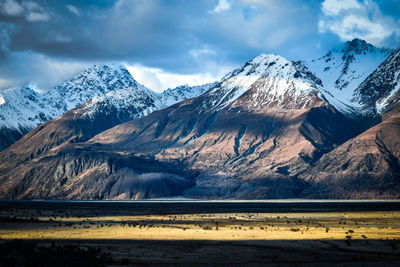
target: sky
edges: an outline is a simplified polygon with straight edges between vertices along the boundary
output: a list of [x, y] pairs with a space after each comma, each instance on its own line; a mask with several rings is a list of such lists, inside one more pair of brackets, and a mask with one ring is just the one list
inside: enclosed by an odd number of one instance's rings
[[183, 84], [196, 85], [218, 80], [225, 74], [261, 53], [275, 53], [292, 60], [319, 58], [332, 48], [354, 38], [360, 38], [379, 47], [400, 48], [400, 0], [194, 0], [99, 0], [95, 1], [67, 0], [0, 0], [0, 89], [28, 85], [42, 93], [94, 64], [118, 62], [126, 66], [136, 80], [155, 91], [160, 91]]

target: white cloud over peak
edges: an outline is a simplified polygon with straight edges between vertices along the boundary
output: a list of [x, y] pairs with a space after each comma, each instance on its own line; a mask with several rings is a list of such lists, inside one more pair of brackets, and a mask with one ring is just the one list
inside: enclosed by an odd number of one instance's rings
[[370, 0], [359, 1], [353, 0], [325, 0], [321, 5], [322, 16], [320, 18], [318, 26], [320, 34], [321, 33], [331, 32], [337, 35], [344, 41], [350, 40], [354, 38], [359, 38], [376, 45], [381, 45], [389, 36], [400, 36], [400, 22], [392, 18], [393, 17], [383, 15], [379, 7], [374, 1]]
[[339, 15], [340, 12], [343, 11], [351, 9], [361, 9], [362, 7], [358, 1], [354, 0], [325, 0], [322, 4], [322, 11], [328, 15], [335, 16]]
[[222, 72], [217, 75], [209, 73], [187, 74], [181, 74], [169, 72], [158, 68], [147, 67], [137, 64], [134, 65], [128, 65], [127, 68], [134, 78], [137, 81], [147, 87], [156, 92], [161, 92], [169, 88], [174, 88], [181, 85], [187, 85], [192, 86], [204, 84], [216, 81], [222, 77], [225, 72]]

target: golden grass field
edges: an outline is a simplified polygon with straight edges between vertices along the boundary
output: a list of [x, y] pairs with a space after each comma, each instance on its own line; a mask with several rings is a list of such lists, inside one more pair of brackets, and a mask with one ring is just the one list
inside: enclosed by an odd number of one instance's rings
[[283, 240], [338, 239], [400, 239], [400, 211], [386, 211], [384, 212], [326, 212], [304, 213], [253, 213], [209, 214], [161, 215], [127, 216], [72, 217], [59, 214], [44, 214], [37, 216], [26, 213], [16, 214], [11, 219], [3, 220], [0, 230], [0, 239], [123, 239], [146, 240]]

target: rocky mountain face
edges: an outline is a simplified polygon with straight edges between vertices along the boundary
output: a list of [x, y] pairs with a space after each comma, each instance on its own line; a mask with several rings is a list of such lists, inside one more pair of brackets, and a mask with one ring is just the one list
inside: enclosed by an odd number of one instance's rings
[[[312, 62], [293, 62], [276, 55], [260, 55], [225, 76], [220, 82], [200, 88], [179, 87], [162, 95], [154, 93], [139, 85], [115, 89], [98, 96], [58, 118], [42, 124], [0, 154], [0, 198], [131, 199], [136, 199], [180, 195], [197, 198], [399, 198], [400, 183], [399, 138], [400, 134], [399, 79], [399, 52], [376, 48], [366, 42], [356, 39]], [[377, 124], [365, 131], [365, 120], [372, 116], [380, 118]], [[176, 103], [183, 98], [191, 98]]]
[[[161, 109], [185, 99], [200, 95], [214, 85], [214, 83], [191, 87], [185, 86], [167, 90], [160, 94], [152, 91], [139, 84], [134, 79], [125, 67], [115, 64], [109, 65], [96, 65], [78, 74], [70, 80], [65, 81], [45, 94], [40, 94], [27, 87], [6, 90], [0, 94], [0, 151], [12, 144], [35, 127], [47, 121], [60, 116], [70, 110], [86, 103], [84, 109], [88, 116], [93, 119], [102, 117], [102, 114], [115, 114], [114, 125], [148, 114], [155, 110]], [[114, 118], [108, 115], [107, 119]]]
[[354, 100], [361, 104], [365, 111], [371, 113], [380, 113], [392, 108], [398, 102], [400, 95], [400, 48], [391, 54], [372, 74], [363, 81], [355, 91]]

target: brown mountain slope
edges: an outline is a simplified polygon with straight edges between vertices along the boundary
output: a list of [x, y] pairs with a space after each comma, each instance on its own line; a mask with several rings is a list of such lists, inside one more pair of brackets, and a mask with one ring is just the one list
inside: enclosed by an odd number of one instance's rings
[[302, 178], [309, 182], [312, 186], [300, 194], [302, 197], [323, 198], [364, 198], [368, 199], [379, 198], [400, 198], [400, 103], [397, 103], [392, 109], [383, 115], [383, 121], [377, 125], [369, 129], [358, 136], [346, 142], [332, 151], [322, 156], [320, 160], [311, 168], [301, 175]]
[[[109, 150], [121, 151], [154, 157], [159, 162], [179, 161], [201, 174], [196, 180], [196, 186], [186, 191], [185, 195], [189, 197], [226, 198], [266, 198], [295, 197], [306, 185], [295, 176], [308, 167], [310, 162], [317, 160], [321, 154], [332, 149], [347, 138], [340, 129], [344, 127], [351, 129], [349, 121], [333, 109], [324, 105], [302, 110], [293, 110], [271, 109], [255, 111], [229, 107], [216, 114], [208, 114], [204, 117], [192, 113], [191, 108], [186, 108], [182, 102], [179, 107], [173, 107], [168, 110], [157, 112], [145, 118], [129, 122], [106, 131], [92, 139], [87, 143]], [[350, 130], [344, 133], [349, 134]]]

